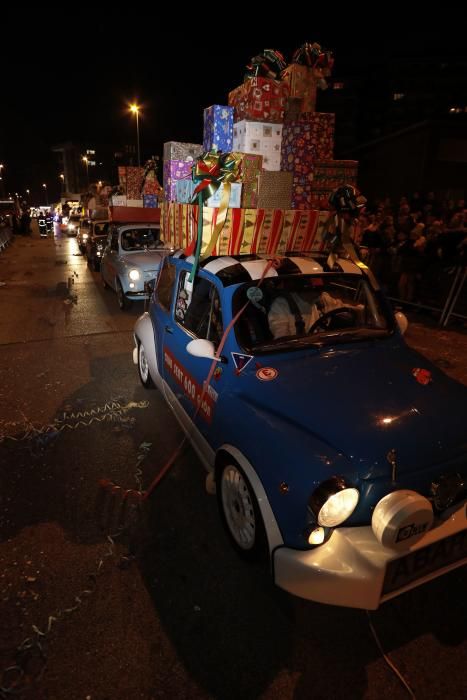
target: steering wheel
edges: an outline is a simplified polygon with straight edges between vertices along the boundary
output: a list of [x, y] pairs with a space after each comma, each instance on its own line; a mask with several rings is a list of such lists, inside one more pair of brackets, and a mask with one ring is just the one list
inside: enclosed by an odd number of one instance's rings
[[321, 327], [326, 330], [330, 328], [333, 318], [342, 314], [350, 314], [352, 319], [353, 324], [357, 319], [359, 314], [358, 309], [350, 306], [342, 306], [330, 310], [324, 313], [313, 323], [308, 332], [309, 335], [314, 332]]

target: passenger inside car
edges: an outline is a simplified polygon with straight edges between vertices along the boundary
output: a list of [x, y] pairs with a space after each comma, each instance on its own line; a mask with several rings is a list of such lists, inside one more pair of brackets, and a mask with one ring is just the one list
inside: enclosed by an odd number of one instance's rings
[[126, 251], [145, 249], [153, 250], [163, 246], [163, 242], [158, 239], [158, 231], [151, 229], [135, 229], [127, 230], [122, 233], [121, 241], [122, 249]]

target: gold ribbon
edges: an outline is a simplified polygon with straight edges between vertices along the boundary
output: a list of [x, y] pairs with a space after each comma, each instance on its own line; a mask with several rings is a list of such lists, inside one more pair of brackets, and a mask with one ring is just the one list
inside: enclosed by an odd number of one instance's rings
[[202, 204], [217, 192], [220, 186], [224, 185], [214, 230], [208, 243], [203, 249], [200, 255], [200, 259], [204, 259], [210, 256], [216, 245], [226, 221], [231, 192], [231, 183], [239, 180], [241, 176], [242, 155], [238, 153], [218, 153], [213, 150], [202, 155], [197, 161], [193, 170], [193, 180], [198, 183], [193, 194], [193, 200], [198, 199], [201, 194]]

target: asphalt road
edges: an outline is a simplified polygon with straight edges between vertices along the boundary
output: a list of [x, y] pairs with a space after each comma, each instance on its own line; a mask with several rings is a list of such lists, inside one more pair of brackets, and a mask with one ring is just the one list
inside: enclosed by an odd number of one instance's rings
[[[419, 699], [467, 698], [467, 574], [463, 568], [385, 604], [375, 613], [314, 604], [290, 597], [274, 588], [266, 571], [244, 564], [230, 548], [220, 525], [215, 500], [204, 492], [204, 469], [188, 447], [148, 502], [140, 508], [130, 496], [125, 509], [120, 491], [112, 495], [98, 486], [103, 477], [132, 490], [147, 486], [181, 440], [181, 432], [159, 393], [142, 389], [131, 359], [133, 325], [143, 306], [120, 312], [114, 293], [103, 289], [99, 275], [89, 271], [73, 240], [57, 235], [41, 240], [35, 230], [31, 237], [18, 237], [0, 256], [0, 669], [5, 669], [0, 687], [20, 691], [15, 696], [0, 689], [0, 696], [40, 700], [115, 700], [165, 698], [299, 699], [411, 697], [384, 659], [370, 629], [370, 621], [384, 650]], [[440, 365], [448, 373], [467, 384], [467, 336], [462, 328], [438, 330], [430, 319], [413, 316], [407, 335], [408, 342]]]

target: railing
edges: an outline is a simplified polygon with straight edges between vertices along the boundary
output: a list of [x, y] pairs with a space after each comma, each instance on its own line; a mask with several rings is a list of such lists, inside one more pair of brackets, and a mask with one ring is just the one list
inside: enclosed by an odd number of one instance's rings
[[380, 283], [392, 301], [403, 306], [429, 311], [438, 317], [438, 323], [444, 327], [454, 318], [467, 319], [467, 269], [464, 261], [457, 260], [452, 262], [440, 260], [424, 261], [423, 266], [418, 271], [402, 272], [398, 269], [397, 255], [394, 259], [368, 260], [369, 266], [375, 273]]

